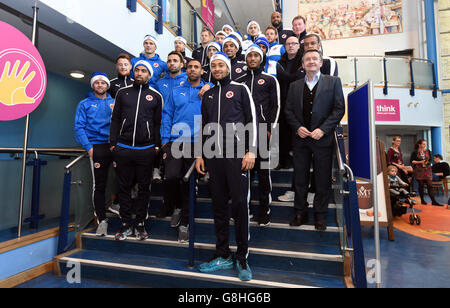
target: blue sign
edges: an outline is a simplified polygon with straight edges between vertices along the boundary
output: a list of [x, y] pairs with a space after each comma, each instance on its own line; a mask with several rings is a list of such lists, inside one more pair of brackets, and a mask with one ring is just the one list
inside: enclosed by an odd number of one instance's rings
[[370, 133], [369, 108], [370, 104], [369, 89], [369, 84], [366, 84], [348, 95], [348, 126], [349, 152], [349, 161], [350, 167], [353, 171], [355, 177], [370, 181], [371, 177], [371, 164], [370, 141]]

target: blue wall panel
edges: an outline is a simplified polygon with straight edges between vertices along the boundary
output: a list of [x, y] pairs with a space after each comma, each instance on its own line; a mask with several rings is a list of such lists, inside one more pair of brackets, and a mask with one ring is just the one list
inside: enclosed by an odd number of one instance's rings
[[[78, 146], [73, 136], [73, 125], [76, 107], [81, 100], [85, 98], [87, 93], [91, 90], [89, 85], [52, 73], [48, 72], [48, 84], [46, 94], [41, 104], [30, 116], [30, 124], [29, 147], [71, 147]], [[24, 119], [19, 119], [14, 121], [4, 122], [0, 121], [0, 147], [22, 147], [24, 135]]]

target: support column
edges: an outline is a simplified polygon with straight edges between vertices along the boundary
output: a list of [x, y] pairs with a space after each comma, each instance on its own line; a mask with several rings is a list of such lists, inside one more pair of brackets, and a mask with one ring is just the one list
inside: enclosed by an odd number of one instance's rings
[[438, 154], [440, 154], [444, 156], [442, 145], [442, 131], [441, 127], [435, 127], [431, 129], [431, 135], [432, 149], [433, 155]]

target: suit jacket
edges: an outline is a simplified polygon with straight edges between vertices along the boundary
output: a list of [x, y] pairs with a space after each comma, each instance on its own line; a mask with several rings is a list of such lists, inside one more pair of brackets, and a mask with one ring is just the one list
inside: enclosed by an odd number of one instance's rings
[[[343, 93], [341, 81], [339, 77], [329, 76], [321, 74], [313, 104], [311, 126], [312, 132], [319, 127], [325, 134], [319, 141], [313, 140], [315, 145], [323, 147], [332, 146], [334, 138], [334, 133], [337, 126], [345, 114], [345, 101]], [[300, 138], [297, 132], [300, 127], [305, 126], [303, 116], [303, 95], [305, 84], [305, 79], [301, 79], [291, 84], [287, 99], [285, 111], [285, 116], [288, 123], [295, 133], [295, 140], [301, 142], [305, 142], [309, 137], [305, 139]]]

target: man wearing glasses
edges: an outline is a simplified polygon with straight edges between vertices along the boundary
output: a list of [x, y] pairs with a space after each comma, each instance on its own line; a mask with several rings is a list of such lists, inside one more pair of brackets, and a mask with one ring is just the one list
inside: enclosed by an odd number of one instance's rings
[[298, 39], [294, 36], [288, 38], [285, 45], [286, 53], [281, 58], [277, 66], [277, 78], [279, 82], [281, 91], [281, 110], [279, 122], [280, 128], [279, 165], [277, 169], [288, 169], [292, 167], [292, 163], [290, 158], [289, 151], [291, 150], [292, 134], [291, 130], [285, 118], [285, 113], [284, 113], [288, 91], [291, 83], [297, 80], [304, 78], [305, 74], [302, 68], [301, 57], [302, 59], [302, 53]]

